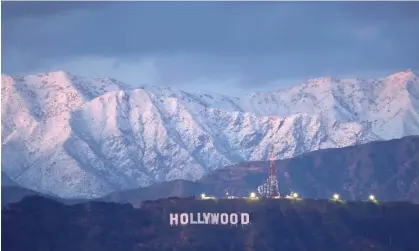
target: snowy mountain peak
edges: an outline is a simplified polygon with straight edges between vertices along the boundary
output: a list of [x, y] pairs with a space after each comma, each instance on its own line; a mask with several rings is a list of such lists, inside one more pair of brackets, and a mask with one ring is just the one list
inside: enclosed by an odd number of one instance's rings
[[417, 77], [417, 76], [413, 70], [409, 69], [408, 70], [392, 74], [387, 77], [388, 80], [393, 81], [396, 83], [400, 83], [401, 84], [406, 83], [409, 81], [413, 81], [418, 78]]
[[339, 81], [339, 80], [330, 76], [328, 77], [323, 77], [313, 78], [308, 80], [307, 83], [331, 83]]
[[61, 196], [99, 196], [118, 189], [125, 189], [148, 185], [154, 182], [181, 178], [194, 180], [213, 169], [240, 162], [254, 160], [266, 160], [272, 144], [277, 158], [287, 158], [318, 149], [342, 147], [382, 139], [398, 138], [419, 133], [419, 82], [417, 76], [408, 72], [397, 73], [385, 78], [370, 80], [326, 78], [318, 78], [282, 91], [254, 93], [237, 98], [219, 94], [198, 92], [192, 93], [169, 88], [153, 86], [134, 87], [110, 78], [87, 78], [59, 71], [51, 73], [18, 77], [2, 76], [2, 169], [13, 181], [35, 190], [52, 192]]

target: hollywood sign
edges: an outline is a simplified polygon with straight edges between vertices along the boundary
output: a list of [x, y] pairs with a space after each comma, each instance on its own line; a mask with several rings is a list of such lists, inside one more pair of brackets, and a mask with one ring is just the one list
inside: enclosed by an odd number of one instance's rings
[[198, 224], [217, 225], [246, 225], [250, 223], [249, 213], [170, 213], [170, 226], [185, 225], [194, 225]]

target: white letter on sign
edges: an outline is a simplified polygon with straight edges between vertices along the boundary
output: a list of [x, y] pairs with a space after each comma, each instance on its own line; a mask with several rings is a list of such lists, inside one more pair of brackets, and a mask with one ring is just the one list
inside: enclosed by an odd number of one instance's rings
[[209, 221], [211, 214], [209, 213], [204, 213], [203, 215], [205, 224], [210, 224], [210, 219]]
[[171, 227], [173, 225], [178, 225], [178, 214], [174, 214], [170, 213], [170, 223]]
[[249, 220], [250, 222], [249, 218], [250, 218], [248, 213], [241, 213], [241, 223], [242, 225], [246, 225], [249, 224]]
[[211, 224], [218, 224], [219, 218], [219, 213], [212, 213], [211, 216]]
[[235, 225], [238, 223], [238, 215], [236, 213], [232, 213], [231, 215], [230, 213], [230, 224]]
[[195, 219], [194, 221], [193, 213], [190, 213], [190, 224], [197, 224], [198, 223]]
[[188, 223], [188, 214], [184, 213], [183, 212], [180, 216], [180, 221], [181, 225], [187, 225]]
[[228, 214], [224, 213], [221, 214], [221, 218], [220, 220], [222, 225], [224, 225], [228, 224], [228, 217], [229, 219]]

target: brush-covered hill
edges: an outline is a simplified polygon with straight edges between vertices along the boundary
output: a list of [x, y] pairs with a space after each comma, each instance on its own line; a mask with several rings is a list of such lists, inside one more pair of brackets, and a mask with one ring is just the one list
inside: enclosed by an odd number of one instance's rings
[[14, 203], [19, 201], [26, 197], [31, 196], [42, 196], [48, 198], [55, 199], [55, 197], [40, 193], [29, 189], [16, 186], [2, 186], [1, 189], [1, 202], [2, 206], [10, 203]]
[[[378, 204], [366, 202], [341, 203], [324, 200], [261, 200], [257, 201], [235, 200], [196, 200], [192, 198], [174, 198], [143, 202], [138, 210], [127, 204], [92, 202], [70, 206], [42, 197], [26, 197], [21, 202], [9, 205], [2, 210], [2, 249], [10, 251], [44, 251], [49, 250], [72, 251], [78, 250], [99, 251], [121, 251], [138, 250], [155, 251], [174, 250], [181, 251], [198, 250], [202, 251], [251, 250], [266, 251], [270, 250], [319, 251], [356, 251], [360, 250], [399, 251], [416, 251], [419, 246], [419, 205], [403, 202]], [[169, 226], [169, 212], [217, 212], [222, 213], [247, 212], [250, 216], [250, 224], [245, 226], [223, 226], [205, 225]]]
[[49, 193], [42, 193], [29, 189], [17, 186], [2, 186], [1, 189], [1, 203], [2, 207], [7, 205], [11, 203], [15, 203], [20, 201], [26, 197], [35, 196], [43, 197], [49, 199], [63, 203], [69, 205], [80, 203], [88, 201], [87, 199], [65, 199]]
[[[294, 158], [276, 161], [281, 194], [288, 194], [291, 190], [297, 192], [305, 198], [330, 198], [333, 193], [338, 193], [346, 200], [365, 200], [372, 192], [380, 201], [410, 200], [408, 201], [419, 202], [419, 136], [411, 136], [400, 139], [377, 142], [337, 149], [328, 149], [311, 152]], [[173, 196], [188, 196], [203, 193], [215, 195], [222, 198], [227, 190], [231, 195], [246, 196], [251, 192], [256, 191], [257, 186], [261, 184], [267, 176], [268, 162], [248, 162], [213, 171], [197, 182], [178, 180], [156, 184], [143, 188], [115, 192], [103, 198], [105, 201], [124, 202], [129, 202], [135, 205], [144, 200], [161, 198]]]

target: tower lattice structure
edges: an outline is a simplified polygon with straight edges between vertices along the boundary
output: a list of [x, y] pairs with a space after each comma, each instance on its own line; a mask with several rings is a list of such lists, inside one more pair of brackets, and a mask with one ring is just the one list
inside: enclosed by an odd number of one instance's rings
[[268, 171], [268, 177], [266, 181], [262, 185], [258, 187], [258, 191], [261, 196], [266, 197], [272, 198], [273, 197], [279, 197], [280, 195], [278, 185], [277, 174], [275, 162], [275, 157], [273, 153], [273, 147], [271, 147], [270, 153], [270, 157]]

